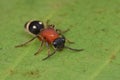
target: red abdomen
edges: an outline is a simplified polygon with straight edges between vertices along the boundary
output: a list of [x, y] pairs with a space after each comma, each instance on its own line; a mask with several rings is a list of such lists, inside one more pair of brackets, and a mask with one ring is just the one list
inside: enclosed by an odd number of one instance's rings
[[59, 37], [59, 34], [52, 28], [48, 28], [44, 29], [44, 30], [40, 32], [40, 35], [47, 41], [45, 42], [51, 43], [57, 38]]

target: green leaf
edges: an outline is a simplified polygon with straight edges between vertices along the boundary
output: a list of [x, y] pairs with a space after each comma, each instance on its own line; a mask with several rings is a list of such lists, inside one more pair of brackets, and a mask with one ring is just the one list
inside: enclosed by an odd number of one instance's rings
[[[119, 80], [120, 78], [119, 73], [120, 75], [120, 10], [119, 6], [120, 4], [120, 0], [10, 0], [0, 0], [0, 20], [1, 18], [0, 25], [0, 80]], [[45, 61], [42, 61], [43, 58], [47, 56], [47, 52], [48, 52], [45, 46], [38, 56], [34, 56], [34, 54], [38, 49], [41, 43], [39, 40], [35, 40], [26, 46], [18, 48], [13, 47], [24, 42], [34, 37], [30, 35], [24, 31], [24, 25], [27, 21], [32, 20], [36, 20], [34, 19], [40, 20], [44, 22], [49, 19], [51, 24], [55, 24], [57, 29], [65, 30], [69, 28], [71, 30], [64, 34], [66, 38], [70, 40], [75, 42], [75, 44], [70, 44], [66, 43], [66, 45], [73, 48], [84, 49], [84, 51], [80, 52], [75, 52], [65, 49], [62, 51], [58, 52]], [[52, 53], [52, 48], [51, 51]]]

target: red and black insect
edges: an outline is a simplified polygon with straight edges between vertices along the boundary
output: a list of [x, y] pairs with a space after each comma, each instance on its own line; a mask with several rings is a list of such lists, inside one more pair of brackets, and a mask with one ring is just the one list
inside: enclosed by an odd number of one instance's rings
[[[55, 51], [59, 51], [64, 49], [65, 48], [75, 51], [81, 51], [84, 49], [74, 49], [69, 47], [65, 45], [65, 42], [73, 43], [68, 40], [64, 38], [66, 37], [63, 36], [63, 33], [67, 32], [69, 30], [62, 31], [58, 29], [56, 29], [55, 30], [54, 25], [51, 24], [50, 26], [47, 21], [45, 25], [43, 22], [42, 22], [38, 20], [33, 20], [35, 21], [30, 21], [26, 23], [24, 27], [25, 27], [25, 28], [30, 34], [34, 35], [34, 37], [28, 41], [22, 44], [15, 46], [16, 47], [21, 47], [27, 44], [37, 38], [41, 41], [41, 45], [39, 49], [38, 50], [34, 55], [36, 55], [41, 51], [42, 47], [44, 44], [45, 43], [48, 49], [48, 56], [42, 59], [45, 60], [51, 56], [57, 52]], [[54, 50], [51, 54], [50, 52], [50, 50], [49, 46], [52, 45]]]

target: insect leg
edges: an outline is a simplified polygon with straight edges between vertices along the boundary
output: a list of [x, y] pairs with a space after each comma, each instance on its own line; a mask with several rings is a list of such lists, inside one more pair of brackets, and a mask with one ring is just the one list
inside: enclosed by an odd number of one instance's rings
[[70, 50], [80, 52], [78, 51], [83, 51], [85, 49], [76, 49], [65, 46], [65, 48], [69, 49]]
[[43, 60], [45, 60], [52, 56], [52, 55], [56, 53], [56, 50], [53, 51], [55, 52], [50, 53], [50, 50], [49, 45], [46, 41], [46, 45], [48, 49], [48, 56], [42, 59]]
[[34, 55], [38, 55], [40, 52], [44, 43], [44, 42], [43, 40], [38, 50]]
[[69, 28], [63, 31], [59, 29], [56, 29], [56, 30], [59, 34], [63, 34], [69, 31], [70, 29]]
[[46, 22], [46, 26], [50, 28], [54, 28], [56, 26], [53, 24], [49, 24], [50, 20], [47, 20]]
[[17, 48], [18, 47], [22, 47], [26, 45], [38, 37], [36, 36], [34, 37], [28, 41], [22, 44], [15, 46]]
[[42, 59], [43, 61], [47, 59], [56, 53], [56, 50], [53, 51], [55, 52], [53, 52], [46, 57]]
[[73, 44], [75, 43], [70, 40], [65, 38], [64, 35], [61, 35], [61, 37], [65, 39], [65, 42], [67, 42], [71, 44]]

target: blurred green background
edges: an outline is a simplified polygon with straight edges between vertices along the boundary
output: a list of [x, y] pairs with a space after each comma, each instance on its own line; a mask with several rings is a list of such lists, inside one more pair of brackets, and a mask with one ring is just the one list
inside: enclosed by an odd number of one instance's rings
[[[0, 0], [0, 80], [120, 80], [120, 0]], [[30, 20], [36, 20], [34, 19], [40, 20], [45, 22], [48, 18], [50, 21], [50, 23], [55, 24], [58, 29], [64, 30], [70, 27], [70, 31], [65, 34], [66, 38], [70, 39], [70, 40], [75, 42], [75, 44], [70, 44], [66, 43], [66, 45], [75, 48], [82, 48], [86, 50], [77, 53], [66, 49], [62, 51], [57, 53], [46, 61], [42, 61], [40, 60], [47, 56], [47, 50], [46, 46], [38, 56], [33, 55], [37, 50], [39, 48], [40, 44], [39, 40], [36, 40], [24, 47], [18, 48], [14, 48], [15, 45], [22, 43], [32, 38], [32, 36], [25, 32], [23, 27], [26, 22]]]

